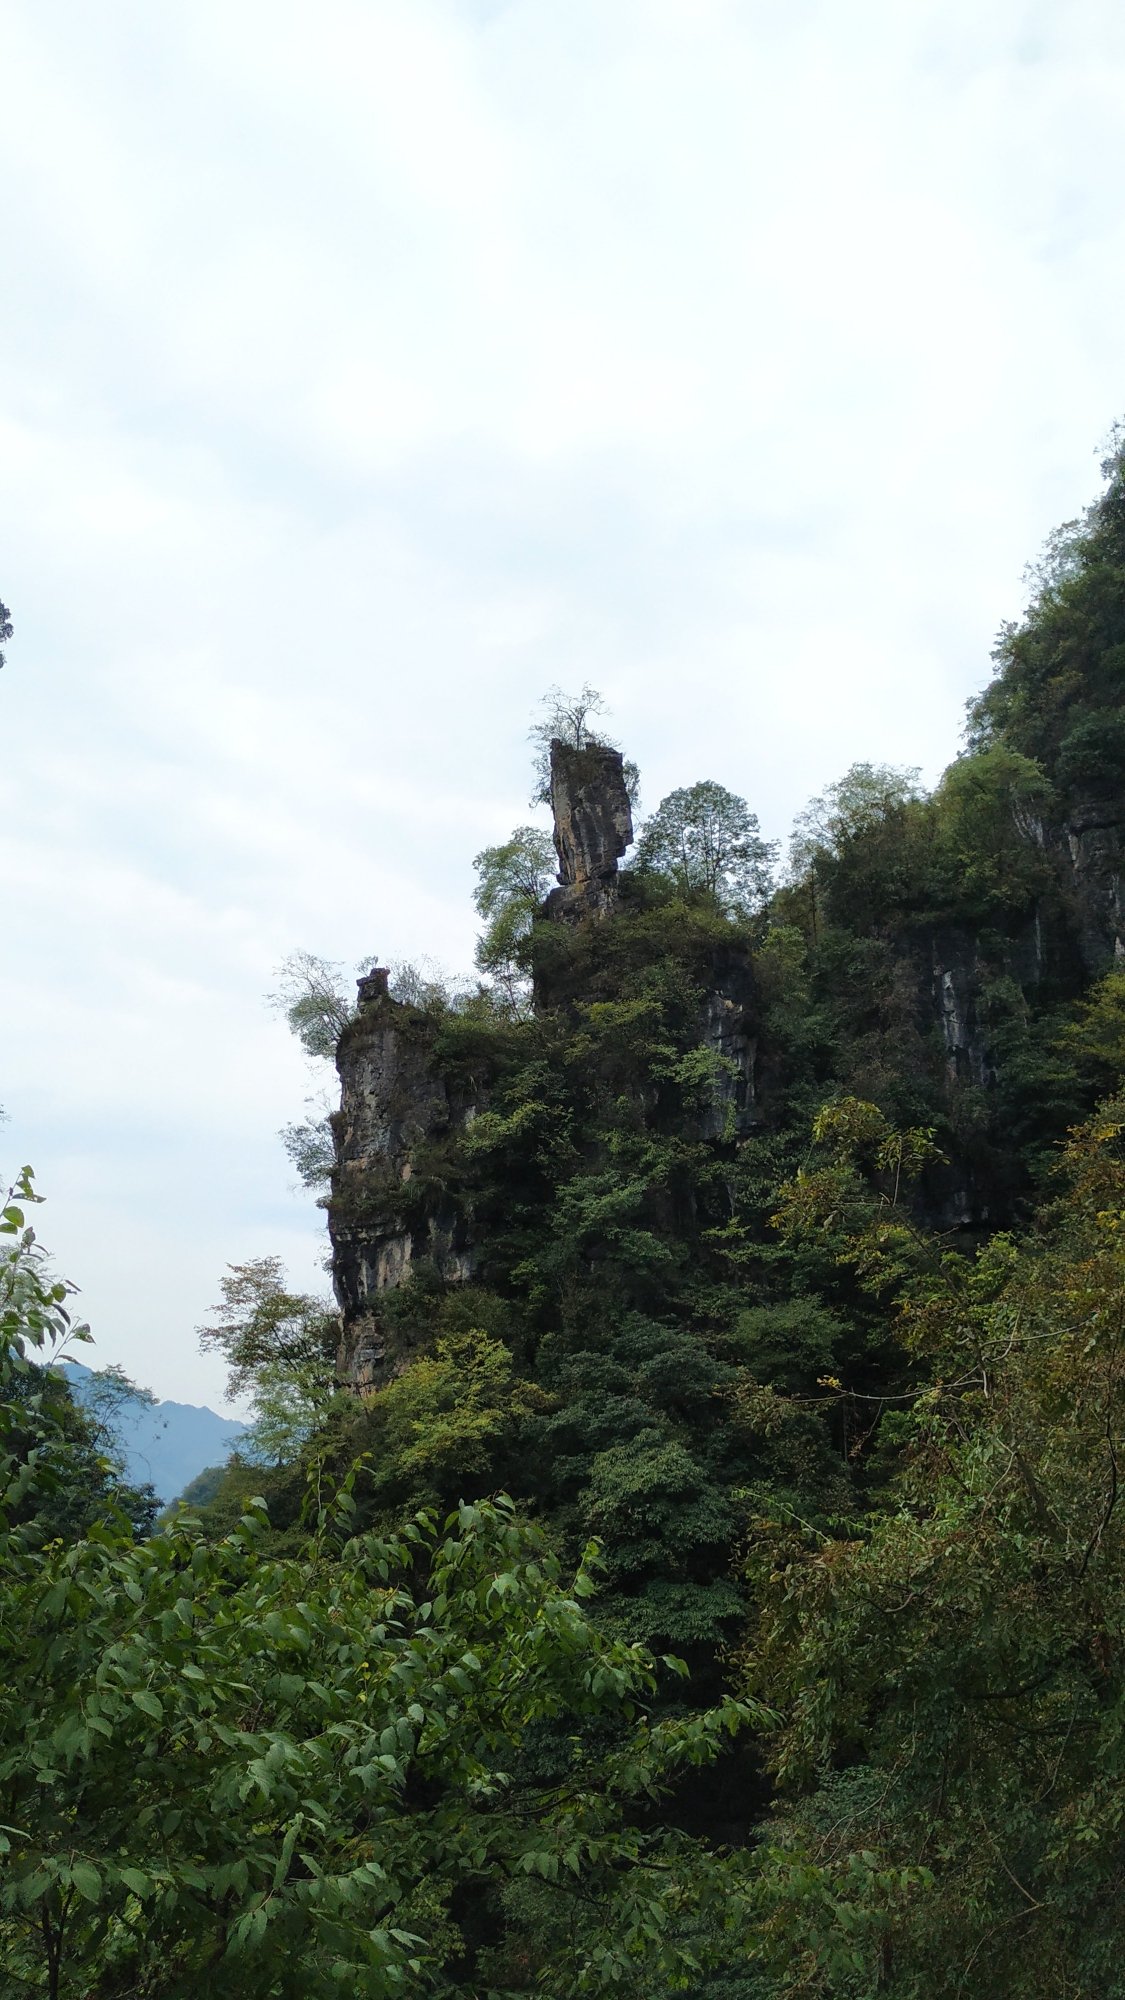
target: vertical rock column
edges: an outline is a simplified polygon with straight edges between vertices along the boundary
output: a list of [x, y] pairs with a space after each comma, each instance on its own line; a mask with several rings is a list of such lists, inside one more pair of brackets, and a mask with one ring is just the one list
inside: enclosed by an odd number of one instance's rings
[[380, 967], [359, 982], [357, 1015], [341, 1035], [336, 1057], [341, 1083], [341, 1106], [332, 1120], [338, 1154], [329, 1209], [333, 1280], [343, 1321], [339, 1371], [356, 1388], [377, 1386], [397, 1373], [411, 1357], [397, 1351], [380, 1315], [380, 1301], [409, 1277], [416, 1262], [424, 1256], [442, 1279], [457, 1281], [470, 1276], [471, 1258], [463, 1221], [417, 1177], [417, 1154], [463, 1118], [468, 1107], [451, 1105], [443, 1079], [430, 1068], [432, 1026], [415, 1011], [388, 996], [388, 972]]
[[602, 918], [611, 912], [617, 895], [618, 862], [634, 838], [621, 752], [597, 744], [577, 749], [556, 739], [551, 744], [551, 792], [559, 886], [546, 898], [547, 917], [574, 923], [588, 917]]

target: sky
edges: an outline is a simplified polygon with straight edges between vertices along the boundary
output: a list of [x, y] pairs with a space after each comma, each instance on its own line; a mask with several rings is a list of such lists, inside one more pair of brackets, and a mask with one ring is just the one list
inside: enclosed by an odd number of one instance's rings
[[264, 999], [286, 954], [302, 948], [350, 968], [370, 955], [472, 968], [474, 854], [530, 818], [528, 726], [548, 686], [601, 688], [651, 811], [671, 788], [713, 778], [743, 796], [780, 840], [807, 799], [860, 758], [918, 767], [930, 782], [959, 750], [964, 701], [986, 681], [996, 629], [1025, 603], [1024, 564], [1098, 492], [1098, 449], [1125, 408], [1125, 10], [1104, 0], [470, 0], [0, 0], [0, 593], [15, 623], [0, 694], [0, 1161], [33, 1164], [46, 1204], [35, 1216], [97, 1337], [84, 1359], [118, 1364], [160, 1396], [223, 1407], [223, 1365], [195, 1339], [227, 1263], [278, 1254], [300, 1288], [323, 1289], [324, 1230], [275, 1135], [323, 1085]]

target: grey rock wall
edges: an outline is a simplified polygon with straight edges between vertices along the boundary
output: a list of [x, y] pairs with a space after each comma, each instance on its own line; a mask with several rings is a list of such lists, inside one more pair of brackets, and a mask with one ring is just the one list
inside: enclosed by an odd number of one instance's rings
[[702, 1137], [711, 1140], [740, 1140], [748, 1136], [758, 1123], [756, 1077], [758, 1043], [755, 988], [750, 956], [732, 955], [727, 964], [715, 967], [715, 976], [704, 1003], [700, 1025], [700, 1040], [717, 1058], [711, 1105], [703, 1116]]
[[996, 1075], [978, 1008], [983, 975], [974, 935], [969, 931], [953, 930], [934, 933], [931, 943], [932, 961], [932, 1005], [943, 1034], [947, 1071], [951, 1081], [966, 1081], [984, 1089], [994, 1084]]
[[595, 744], [580, 750], [556, 740], [551, 743], [551, 792], [559, 886], [547, 899], [546, 913], [551, 919], [574, 922], [610, 914], [616, 900], [618, 863], [633, 839], [631, 812], [621, 752]]
[[385, 1295], [405, 1282], [423, 1258], [443, 1281], [462, 1281], [472, 1274], [472, 1252], [465, 1221], [433, 1186], [418, 1178], [419, 1156], [468, 1116], [472, 1107], [451, 1101], [444, 1083], [429, 1064], [432, 1028], [414, 1011], [389, 997], [386, 971], [380, 968], [359, 982], [358, 1015], [341, 1036], [337, 1054], [342, 1100], [333, 1121], [338, 1156], [329, 1213], [333, 1279], [343, 1324], [339, 1366], [340, 1376], [359, 1389], [389, 1380], [410, 1358], [399, 1352], [379, 1310]]
[[1056, 843], [1063, 892], [1072, 909], [1084, 969], [1089, 976], [1099, 976], [1111, 961], [1125, 959], [1125, 801], [1091, 800], [1074, 805]]

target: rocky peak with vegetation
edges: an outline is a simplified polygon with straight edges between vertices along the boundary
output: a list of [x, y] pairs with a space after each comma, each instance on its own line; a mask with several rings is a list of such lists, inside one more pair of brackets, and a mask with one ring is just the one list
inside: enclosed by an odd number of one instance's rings
[[801, 815], [782, 876], [748, 802], [709, 779], [684, 785], [641, 819], [635, 769], [602, 734], [600, 697], [552, 690], [535, 730], [535, 801], [555, 814], [478, 853], [479, 981], [454, 983], [420, 967], [363, 968], [355, 1002], [333, 966], [295, 955], [279, 999], [312, 1059], [336, 1059], [341, 1107], [287, 1131], [290, 1154], [328, 1207], [338, 1305], [289, 1293], [275, 1258], [233, 1269], [206, 1343], [223, 1351], [256, 1413], [245, 1447], [206, 1508], [150, 1538], [118, 1516], [56, 1376], [46, 1395], [28, 1354], [62, 1332], [66, 1310], [14, 1199], [3, 1215], [0, 1299], [9, 1326], [2, 1818], [13, 1858], [0, 1935], [25, 1989], [72, 1993], [405, 1994], [783, 2000], [1120, 2000], [1125, 1876], [1125, 1008], [1119, 842], [1125, 822], [1125, 463], [1115, 450], [1100, 501], [1056, 537], [971, 716], [966, 750], [927, 793], [914, 772], [857, 764]]
[[[727, 1152], [755, 1128], [757, 1021], [748, 906], [728, 914], [703, 884], [704, 904], [682, 903], [681, 936], [670, 948], [659, 916], [673, 883], [651, 864], [623, 878], [617, 865], [633, 838], [623, 753], [591, 736], [588, 724], [548, 743], [548, 784], [559, 885], [531, 906], [516, 956], [525, 997], [516, 1005], [511, 989], [412, 1006], [390, 995], [388, 971], [378, 968], [360, 977], [357, 1007], [335, 1046], [341, 1105], [332, 1122], [337, 1158], [328, 1207], [335, 1287], [343, 1318], [341, 1375], [356, 1388], [386, 1382], [426, 1346], [427, 1330], [400, 1295], [477, 1281], [497, 1261], [492, 1217], [503, 1207], [509, 1221], [552, 1205], [574, 1175], [568, 1151], [526, 1176], [526, 1147], [495, 1142], [513, 1093], [526, 1094], [528, 1066], [557, 1068], [556, 1092], [570, 1093], [578, 1048], [590, 1062], [587, 1155], [599, 1175], [616, 1140], [596, 1127], [596, 1107], [614, 1070], [636, 1134], [689, 1127], [697, 1145]], [[715, 856], [739, 838], [745, 807], [711, 785], [701, 815]], [[606, 1028], [616, 1041], [627, 1019], [635, 1058], [625, 1066], [599, 1046]], [[523, 880], [514, 878], [500, 922], [516, 899], [528, 900]], [[681, 1196], [670, 1187], [661, 1208], [671, 1224]], [[672, 989], [662, 1004], [657, 967], [663, 957]], [[724, 834], [716, 816], [725, 807], [732, 824]], [[679, 837], [691, 844], [687, 818]]]

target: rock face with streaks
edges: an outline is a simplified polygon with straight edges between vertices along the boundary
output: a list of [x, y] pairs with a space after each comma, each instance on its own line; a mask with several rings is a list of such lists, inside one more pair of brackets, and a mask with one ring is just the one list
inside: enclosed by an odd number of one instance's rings
[[[1059, 998], [1075, 997], [1113, 965], [1125, 963], [1125, 804], [1102, 800], [1071, 805], [1064, 821], [1019, 823], [1020, 836], [1037, 847], [1050, 864], [1048, 883], [1029, 916], [1004, 934], [994, 927], [939, 927], [928, 935], [930, 979], [920, 970], [919, 1007], [938, 1028], [948, 1083], [991, 1095], [1001, 1080], [996, 1031], [1015, 1010], [1034, 1008], [1048, 992]], [[989, 1203], [964, 1166], [946, 1175], [947, 1194], [936, 1220], [943, 1227], [982, 1226], [989, 1221]]]
[[1070, 810], [1058, 844], [1063, 888], [1071, 905], [1084, 968], [1088, 975], [1097, 976], [1113, 960], [1125, 960], [1125, 800], [1100, 799], [1075, 803]]
[[742, 1141], [758, 1124], [756, 1069], [758, 1044], [757, 997], [750, 953], [731, 952], [715, 965], [713, 979], [706, 994], [700, 1022], [700, 1040], [716, 1059], [710, 1104], [702, 1118], [702, 1137], [712, 1141]]
[[342, 1102], [332, 1121], [338, 1155], [329, 1210], [334, 1284], [343, 1322], [339, 1374], [357, 1388], [379, 1386], [406, 1365], [411, 1355], [399, 1351], [380, 1313], [380, 1304], [423, 1263], [444, 1282], [463, 1280], [472, 1273], [472, 1250], [465, 1219], [451, 1207], [430, 1167], [432, 1151], [472, 1114], [472, 1102], [454, 1099], [430, 1063], [434, 1024], [388, 995], [388, 972], [380, 967], [359, 981], [357, 1014], [341, 1036], [337, 1052]]
[[551, 919], [575, 923], [589, 917], [604, 918], [613, 910], [617, 895], [618, 863], [633, 839], [631, 811], [621, 752], [598, 744], [577, 749], [556, 739], [551, 745], [551, 793], [559, 886], [547, 898], [546, 913]]
[[[984, 952], [980, 932], [967, 928], [937, 929], [930, 936], [931, 963], [930, 1008], [941, 1033], [948, 1079], [987, 1092], [996, 1087], [998, 1076], [988, 1004], [989, 986], [1002, 976], [1029, 1004], [1044, 984], [1061, 995], [1078, 995], [1088, 981], [1125, 962], [1125, 802], [1101, 799], [1072, 804], [1062, 822], [1020, 824], [1021, 835], [1049, 858], [1054, 884], [1037, 903], [1030, 917], [1004, 939], [1001, 950], [994, 931]], [[966, 1213], [948, 1216], [947, 1221], [968, 1220]]]

